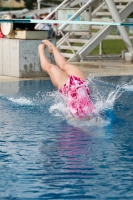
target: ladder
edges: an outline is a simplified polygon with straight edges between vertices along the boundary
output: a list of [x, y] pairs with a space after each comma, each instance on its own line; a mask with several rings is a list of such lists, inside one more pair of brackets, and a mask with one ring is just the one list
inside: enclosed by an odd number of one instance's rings
[[[48, 20], [50, 20], [51, 18], [51, 20], [55, 18], [55, 15], [56, 13], [59, 9], [67, 7], [72, 0], [64, 0], [63, 2], [56, 7], [53, 11], [49, 13], [45, 19]], [[36, 25], [35, 29], [39, 29], [37, 28], [41, 25], [39, 24], [37, 25]], [[46, 25], [47, 24], [43, 24], [42, 28], [44, 28]], [[38, 3], [42, 2], [40, 1], [42, 0], [38, 0]]]
[[[111, 26], [109, 25], [105, 26], [99, 25], [101, 26], [93, 26], [93, 25], [85, 32], [80, 32], [72, 31], [64, 32], [65, 28], [69, 25], [67, 24], [62, 24], [57, 30], [61, 33], [62, 37], [57, 43], [57, 47], [65, 58], [70, 62], [77, 62], [84, 59], [87, 55], [88, 56], [91, 51], [103, 40], [112, 37], [108, 34], [110, 34], [112, 30], [116, 28], [115, 26]], [[89, 0], [84, 4], [82, 4], [83, 1], [78, 0], [76, 1], [69, 1], [69, 2], [65, 7], [66, 9], [69, 5], [69, 8], [75, 6], [77, 2], [80, 6], [79, 10], [68, 20], [73, 20], [84, 11], [84, 10], [89, 9], [91, 10], [91, 6], [93, 7], [93, 11], [91, 15], [91, 19], [89, 19], [96, 22], [98, 21], [103, 22], [101, 21], [106, 21], [110, 22], [114, 20], [111, 14], [105, 1], [106, 0]], [[131, 0], [114, 0], [117, 9], [122, 20], [125, 20], [129, 15], [129, 14], [133, 12], [133, 1]], [[88, 30], [93, 30], [93, 32], [92, 32]]]

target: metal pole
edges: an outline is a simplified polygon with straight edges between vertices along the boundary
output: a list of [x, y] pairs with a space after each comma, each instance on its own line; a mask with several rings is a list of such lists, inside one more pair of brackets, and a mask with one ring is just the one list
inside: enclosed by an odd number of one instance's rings
[[[89, 21], [92, 21], [92, 3], [89, 7]], [[90, 39], [92, 36], [92, 27], [93, 26], [89, 25], [89, 31]]]
[[101, 58], [102, 55], [102, 42], [100, 42], [99, 47], [99, 54]]
[[38, 6], [38, 10], [40, 10], [41, 6], [41, 0], [37, 0]]
[[[108, 8], [110, 12], [111, 13], [113, 18], [115, 22], [122, 22], [121, 18], [114, 2], [114, 0], [105, 0], [108, 6]], [[123, 27], [117, 26], [120, 33], [123, 39], [123, 40], [129, 51], [129, 52], [133, 52], [133, 47], [128, 35], [127, 31], [126, 31], [125, 27]]]

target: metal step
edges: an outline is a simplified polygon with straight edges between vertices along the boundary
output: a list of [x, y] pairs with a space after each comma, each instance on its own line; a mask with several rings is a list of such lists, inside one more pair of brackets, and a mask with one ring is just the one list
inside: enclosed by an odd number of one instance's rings
[[83, 43], [84, 44], [88, 42], [88, 40], [84, 39], [77, 39], [71, 38], [73, 39], [69, 39], [67, 40], [71, 43]]
[[89, 32], [75, 32], [74, 35], [77, 36], [89, 36]]
[[[119, 11], [120, 10], [124, 8], [126, 7], [123, 5], [116, 5], [116, 7]], [[108, 6], [106, 5], [105, 4], [102, 8], [105, 10], [108, 10]]]
[[68, 58], [72, 58], [73, 54], [67, 53], [62, 53], [62, 52], [60, 53], [64, 56], [62, 57]]
[[92, 29], [101, 29], [103, 27], [101, 25], [97, 26], [99, 25], [95, 26], [92, 26]]
[[[122, 39], [122, 36], [120, 35], [121, 36], [117, 35], [109, 35], [104, 39], [107, 40], [112, 39], [110, 40]], [[133, 36], [129, 36], [130, 39], [133, 39]]]
[[106, 16], [111, 16], [111, 13], [109, 12], [98, 12], [97, 11], [96, 16], [103, 16], [101, 17]]
[[[71, 50], [71, 47], [66, 45], [61, 45], [60, 48], [62, 50]], [[81, 49], [81, 46], [72, 46], [73, 49], [77, 51]]]
[[127, 3], [132, 2], [132, 0], [114, 0], [115, 3]]
[[111, 20], [108, 18], [103, 18], [105, 19], [101, 18], [93, 18], [92, 21], [97, 22], [109, 22]]

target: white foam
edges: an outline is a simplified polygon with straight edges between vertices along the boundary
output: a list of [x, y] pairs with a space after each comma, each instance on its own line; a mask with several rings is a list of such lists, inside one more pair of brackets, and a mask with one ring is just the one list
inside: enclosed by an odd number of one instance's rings
[[55, 115], [56, 116], [62, 116], [66, 113], [66, 109], [65, 104], [64, 104], [61, 102], [58, 103], [53, 105], [49, 108], [49, 112]]
[[[131, 82], [128, 84], [117, 85], [116, 87], [111, 87], [110, 89], [108, 85], [107, 87], [105, 82], [105, 89], [106, 91], [101, 92], [98, 88], [96, 83], [94, 77], [89, 77], [87, 81], [88, 84], [91, 89], [91, 97], [95, 105], [94, 115], [92, 119], [90, 120], [78, 120], [72, 117], [67, 108], [64, 101], [61, 96], [59, 92], [57, 91], [45, 93], [39, 92], [37, 93], [35, 98], [31, 99], [24, 97], [11, 97], [7, 99], [14, 103], [22, 106], [25, 105], [37, 105], [51, 103], [52, 101], [52, 104], [49, 109], [49, 112], [53, 114], [52, 115], [56, 116], [60, 116], [66, 119], [68, 123], [74, 126], [79, 127], [85, 126], [87, 127], [94, 126], [103, 127], [109, 124], [110, 123], [110, 119], [106, 118], [106, 119], [102, 116], [98, 114], [100, 113], [104, 113], [104, 111], [112, 110], [113, 112], [113, 107], [116, 99], [120, 97], [120, 96], [125, 90], [132, 91], [133, 91], [133, 85], [131, 85]], [[110, 91], [107, 90], [109, 89]]]
[[122, 88], [128, 91], [133, 91], [133, 85], [127, 85]]
[[33, 104], [31, 100], [24, 98], [26, 97], [15, 98], [11, 97], [10, 99], [9, 97], [9, 101], [10, 101], [16, 104], [23, 105], [32, 105]]
[[103, 96], [100, 90], [99, 92], [97, 85], [95, 84], [94, 77], [89, 77], [87, 80], [87, 82], [89, 86], [90, 89], [91, 87], [91, 97], [93, 100], [95, 107], [94, 114], [91, 120], [78, 120], [72, 117], [69, 113], [69, 112], [59, 93], [54, 93], [50, 94], [54, 100], [54, 102], [52, 106], [50, 107], [49, 112], [56, 116], [60, 116], [65, 117], [65, 118], [68, 122], [70, 124], [74, 126], [82, 127], [87, 126], [98, 126], [103, 127], [109, 124], [110, 123], [110, 119], [106, 118], [106, 120], [103, 116], [99, 115], [102, 113], [103, 115], [104, 111], [113, 110], [113, 107], [116, 99], [120, 97], [120, 95], [124, 92], [123, 87], [126, 85], [118, 85], [114, 88], [115, 87], [111, 87], [110, 91], [107, 90], [105, 93], [103, 91]]

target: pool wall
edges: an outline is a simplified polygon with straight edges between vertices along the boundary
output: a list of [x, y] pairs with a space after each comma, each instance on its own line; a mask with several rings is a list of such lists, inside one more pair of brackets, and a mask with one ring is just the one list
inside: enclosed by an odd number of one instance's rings
[[[0, 75], [16, 77], [21, 78], [40, 77], [44, 77], [49, 76], [41, 69], [40, 62], [38, 55], [38, 45], [42, 43], [42, 41], [40, 40], [26, 40], [12, 39], [4, 38], [0, 40]], [[46, 50], [46, 56], [49, 58], [47, 59], [51, 59], [47, 49]]]

